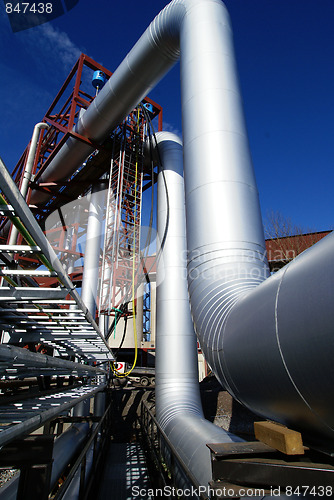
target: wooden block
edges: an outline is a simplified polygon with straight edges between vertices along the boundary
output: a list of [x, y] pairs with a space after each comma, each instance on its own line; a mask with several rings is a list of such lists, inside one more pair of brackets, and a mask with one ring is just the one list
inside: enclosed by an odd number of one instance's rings
[[279, 424], [270, 422], [254, 422], [254, 430], [256, 439], [281, 452], [288, 455], [297, 455], [304, 454], [304, 450], [301, 433], [289, 429]]

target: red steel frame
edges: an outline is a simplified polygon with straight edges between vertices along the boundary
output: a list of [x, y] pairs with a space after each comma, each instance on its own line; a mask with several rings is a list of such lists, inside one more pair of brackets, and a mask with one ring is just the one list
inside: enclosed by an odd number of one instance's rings
[[[95, 96], [89, 94], [81, 89], [81, 84], [84, 68], [87, 67], [93, 71], [100, 70], [109, 78], [113, 74], [109, 70], [95, 61], [85, 54], [81, 54], [45, 115], [42, 121], [50, 125], [50, 129], [41, 131], [32, 172], [35, 183], [62, 146], [70, 136], [74, 136], [98, 149], [101, 147], [88, 139], [72, 131], [73, 127], [81, 109], [86, 109], [91, 103]], [[12, 175], [16, 184], [20, 187], [22, 181], [24, 169], [26, 164], [30, 142], [14, 169]], [[158, 117], [158, 131], [162, 130], [162, 107], [147, 97], [142, 101], [152, 104], [154, 112], [152, 118]], [[65, 251], [61, 241], [57, 241], [57, 251]], [[48, 190], [48, 184], [39, 185], [40, 189]], [[0, 222], [0, 230], [5, 225], [5, 219]], [[29, 188], [27, 198], [29, 204], [31, 190]], [[57, 186], [61, 187], [64, 183], [50, 183]], [[71, 91], [71, 87], [74, 81], [74, 85]]]
[[[91, 145], [97, 149], [101, 148], [101, 145], [97, 144], [73, 131], [73, 127], [81, 109], [87, 109], [95, 97], [83, 91], [80, 87], [84, 66], [94, 71], [101, 70], [109, 79], [112, 74], [112, 72], [86, 55], [81, 54], [65, 81], [57, 95], [41, 121], [49, 124], [51, 128], [42, 131], [38, 144], [32, 173], [36, 182], [51, 161], [65, 142], [71, 136], [75, 137]], [[17, 185], [20, 186], [21, 181], [27, 158], [30, 144], [28, 145], [14, 169], [12, 175]], [[154, 111], [152, 118], [158, 116], [158, 129], [162, 131], [162, 107], [147, 97], [142, 101], [152, 104]], [[47, 184], [43, 184], [38, 187], [47, 190]], [[74, 79], [74, 85], [73, 90], [70, 90], [72, 84]], [[27, 200], [29, 202], [29, 192]], [[57, 184], [61, 187], [62, 183]]]
[[[62, 146], [67, 140], [69, 136], [75, 137], [91, 145], [98, 150], [101, 146], [73, 131], [73, 127], [81, 109], [86, 109], [91, 103], [95, 96], [90, 95], [80, 89], [82, 74], [85, 65], [93, 71], [100, 70], [109, 78], [113, 74], [103, 66], [84, 54], [82, 53], [47, 112], [43, 120], [51, 126], [48, 134], [50, 137], [46, 139], [47, 147], [43, 146], [41, 141], [36, 155], [39, 159], [39, 164], [36, 164], [35, 177], [36, 182], [42, 173]], [[56, 107], [68, 88], [73, 78], [75, 78], [74, 88], [59, 111], [55, 112]], [[153, 106], [155, 110], [155, 116], [159, 116], [159, 130], [162, 130], [162, 108], [150, 99], [145, 97], [144, 102], [150, 102]], [[54, 147], [49, 144], [55, 142]]]

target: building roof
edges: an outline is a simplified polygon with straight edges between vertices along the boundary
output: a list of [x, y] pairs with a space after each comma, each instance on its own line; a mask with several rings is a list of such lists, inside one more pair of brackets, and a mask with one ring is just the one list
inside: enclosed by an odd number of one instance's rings
[[267, 255], [271, 271], [272, 270], [276, 270], [284, 266], [288, 262], [294, 259], [299, 254], [319, 241], [324, 237], [328, 235], [331, 231], [323, 231], [317, 232], [280, 237], [281, 238], [266, 239], [266, 245]]

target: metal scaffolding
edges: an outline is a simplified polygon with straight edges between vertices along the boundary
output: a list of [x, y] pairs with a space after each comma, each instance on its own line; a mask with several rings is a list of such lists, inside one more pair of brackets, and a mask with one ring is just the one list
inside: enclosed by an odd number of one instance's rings
[[100, 314], [113, 317], [122, 304], [131, 301], [131, 290], [137, 277], [140, 258], [140, 241], [141, 205], [143, 178], [143, 147], [145, 138], [143, 115], [139, 106], [128, 117], [119, 128], [119, 132], [114, 135], [114, 151], [111, 163], [107, 204], [107, 210], [100, 294]]

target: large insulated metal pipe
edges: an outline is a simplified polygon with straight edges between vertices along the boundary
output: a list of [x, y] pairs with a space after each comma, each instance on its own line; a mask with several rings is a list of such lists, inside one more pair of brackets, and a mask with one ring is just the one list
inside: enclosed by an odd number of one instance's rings
[[332, 306], [334, 294], [334, 276], [333, 263], [334, 233], [332, 233], [305, 252], [250, 293], [243, 295], [224, 319], [224, 325], [217, 340], [217, 349], [221, 366], [220, 376], [237, 399], [257, 413], [285, 424], [302, 432], [305, 442], [333, 451], [334, 447], [334, 414], [331, 394], [334, 382], [333, 358], [334, 350], [333, 334], [334, 314]]
[[[81, 114], [74, 129], [75, 132], [97, 143], [102, 143], [114, 129], [150, 91], [162, 78], [171, 67], [177, 62], [179, 57], [178, 16], [178, 8], [171, 11], [171, 17], [175, 18], [175, 22], [171, 23], [171, 31], [169, 35], [170, 27], [165, 22], [160, 34], [160, 21], [148, 28], [134, 47], [110, 78], [85, 112]], [[39, 183], [62, 181], [66, 179], [94, 152], [95, 148], [71, 136], [66, 142], [38, 180]], [[31, 203], [39, 205], [49, 199], [50, 194], [33, 189], [31, 196]], [[184, 9], [180, 1], [181, 14]]]
[[[334, 293], [331, 259], [333, 252], [333, 236], [328, 237], [277, 275], [267, 280], [268, 270], [258, 196], [248, 144], [234, 59], [231, 32], [226, 11], [219, 2], [198, 2], [194, 1], [183, 20], [181, 31], [181, 61], [182, 113], [184, 132], [185, 181], [188, 249], [188, 279], [191, 308], [195, 328], [206, 357], [218, 378], [238, 400], [260, 415], [280, 421], [303, 432], [305, 440], [334, 449], [334, 407], [328, 403], [334, 376], [331, 361], [334, 347], [332, 337], [333, 312], [331, 306]], [[197, 40], [201, 31], [201, 43]]]
[[95, 317], [99, 275], [99, 266], [101, 243], [101, 239], [103, 232], [103, 214], [105, 209], [106, 195], [106, 186], [105, 181], [100, 181], [93, 186], [90, 202], [87, 227], [84, 266], [83, 273], [81, 298], [91, 315]]
[[156, 298], [157, 302], [156, 347], [156, 405], [157, 419], [184, 462], [192, 472], [200, 485], [206, 486], [211, 478], [210, 451], [205, 445], [210, 442], [224, 442], [241, 441], [241, 439], [221, 429], [204, 419], [199, 392], [197, 342], [190, 313], [187, 285], [187, 261], [183, 170], [183, 151], [180, 139], [170, 132], [157, 133], [157, 142], [154, 149], [159, 149], [161, 164], [158, 175], [158, 204], [157, 209], [158, 241], [164, 242], [157, 268], [157, 287]]

